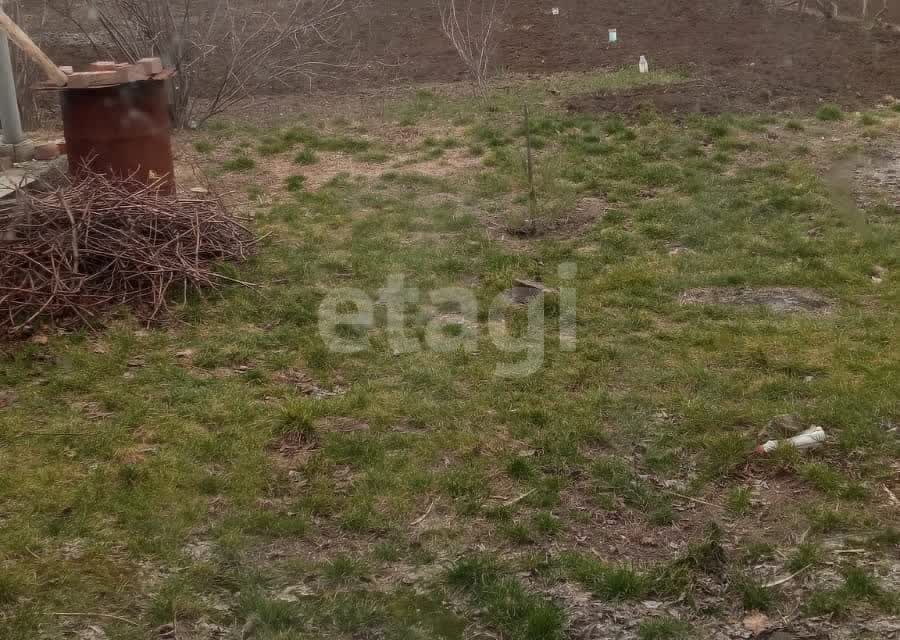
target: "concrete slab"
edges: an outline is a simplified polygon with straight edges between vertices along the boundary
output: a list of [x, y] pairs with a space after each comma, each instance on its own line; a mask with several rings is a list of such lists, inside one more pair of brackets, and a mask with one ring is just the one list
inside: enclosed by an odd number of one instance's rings
[[32, 161], [24, 163], [17, 163], [10, 169], [0, 172], [0, 200], [15, 196], [16, 190], [29, 186], [39, 181], [49, 179], [55, 174], [65, 173], [67, 166], [66, 157], [62, 156], [51, 161]]

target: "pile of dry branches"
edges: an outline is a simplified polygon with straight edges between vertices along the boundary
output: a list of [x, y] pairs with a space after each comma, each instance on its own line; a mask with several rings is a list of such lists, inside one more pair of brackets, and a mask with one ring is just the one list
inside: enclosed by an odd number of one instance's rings
[[217, 200], [206, 197], [178, 197], [162, 194], [162, 183], [149, 186], [90, 173], [81, 180], [56, 191], [36, 193], [21, 191], [15, 204], [0, 212], [0, 336], [21, 334], [38, 322], [86, 325], [118, 305], [126, 305], [147, 322], [163, 319], [176, 292], [186, 297], [188, 292], [213, 288], [230, 279], [214, 270], [217, 262], [244, 260], [252, 251], [256, 241], [250, 231], [231, 217]]

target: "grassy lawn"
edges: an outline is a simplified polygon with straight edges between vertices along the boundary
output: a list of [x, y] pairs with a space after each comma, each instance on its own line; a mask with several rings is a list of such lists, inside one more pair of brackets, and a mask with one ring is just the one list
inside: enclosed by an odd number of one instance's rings
[[[529, 640], [565, 638], [617, 611], [631, 619], [625, 637], [648, 639], [707, 637], [708, 629], [737, 628], [750, 610], [802, 625], [884, 619], [900, 613], [898, 440], [900, 219], [888, 202], [857, 209], [845, 181], [829, 178], [828, 167], [874, 149], [894, 148], [900, 138], [900, 113], [884, 108], [857, 117], [722, 116], [675, 119], [647, 111], [637, 119], [567, 113], [566, 97], [593, 89], [679, 81], [677, 77], [619, 73], [509, 82], [484, 102], [438, 88], [394, 97], [349, 116], [298, 115], [273, 128], [225, 121], [180, 142], [216, 181], [235, 187], [265, 240], [257, 258], [228, 272], [258, 286], [185, 302], [169, 327], [145, 329], [123, 316], [99, 334], [69, 334], [4, 348], [0, 373], [0, 638], [57, 638], [101, 628], [109, 638], [466, 638], [480, 635]], [[374, 300], [398, 277], [410, 288], [397, 304], [408, 313], [398, 328], [378, 304], [372, 318], [340, 321], [333, 333], [355, 352], [331, 350], [320, 335], [318, 305], [338, 289], [353, 288]], [[535, 339], [525, 304], [488, 312], [518, 277], [545, 283], [543, 333]], [[783, 449], [765, 458], [751, 454], [757, 444], [815, 424], [829, 432], [827, 446], [806, 454]], [[431, 293], [454, 286], [472, 292], [478, 311], [467, 317]], [[536, 203], [529, 202], [522, 106], [530, 105]], [[561, 340], [573, 289], [577, 292], [577, 348]], [[530, 375], [502, 376], [498, 372], [538, 352], [541, 364]], [[784, 289], [801, 307], [787, 312], [763, 302]], [[505, 331], [513, 345], [490, 337]]]

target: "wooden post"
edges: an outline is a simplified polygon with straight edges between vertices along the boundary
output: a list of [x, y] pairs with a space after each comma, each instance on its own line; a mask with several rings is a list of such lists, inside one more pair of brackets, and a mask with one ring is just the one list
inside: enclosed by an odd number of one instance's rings
[[0, 29], [7, 33], [9, 39], [21, 49], [39, 65], [47, 76], [51, 83], [61, 87], [67, 85], [67, 77], [31, 39], [4, 11], [0, 8]]
[[524, 106], [524, 124], [526, 140], [527, 156], [527, 176], [529, 184], [529, 196], [530, 212], [533, 218], [537, 209], [537, 197], [534, 182], [533, 164], [529, 109], [527, 103]]

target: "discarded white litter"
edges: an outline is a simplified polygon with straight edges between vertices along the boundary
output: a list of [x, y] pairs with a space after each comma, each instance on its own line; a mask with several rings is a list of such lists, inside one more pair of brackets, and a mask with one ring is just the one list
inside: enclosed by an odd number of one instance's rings
[[609, 43], [613, 44], [617, 42], [617, 29], [609, 29], [608, 33], [609, 37]]
[[647, 60], [645, 56], [641, 54], [639, 62], [639, 69], [642, 74], [648, 73], [649, 69], [649, 65]]
[[759, 453], [769, 453], [784, 445], [788, 445], [801, 450], [817, 448], [826, 442], [827, 436], [824, 430], [819, 426], [814, 426], [789, 439], [780, 441], [772, 440], [765, 443], [757, 447], [756, 451]]
[[552, 10], [552, 15], [557, 16], [560, 14], [560, 9], [557, 7], [553, 7]]

